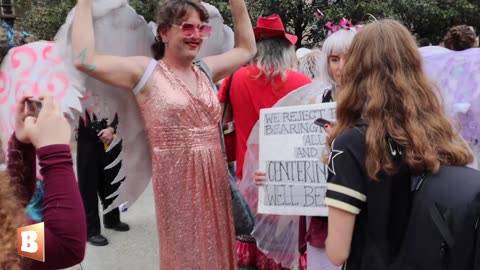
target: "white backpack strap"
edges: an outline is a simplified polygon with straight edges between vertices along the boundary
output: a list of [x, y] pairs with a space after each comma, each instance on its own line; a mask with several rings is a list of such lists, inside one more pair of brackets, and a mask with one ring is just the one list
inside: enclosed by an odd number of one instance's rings
[[145, 85], [148, 80], [153, 73], [157, 65], [157, 61], [154, 59], [152, 59], [150, 63], [142, 77], [133, 90], [134, 95], [137, 95], [142, 89]]

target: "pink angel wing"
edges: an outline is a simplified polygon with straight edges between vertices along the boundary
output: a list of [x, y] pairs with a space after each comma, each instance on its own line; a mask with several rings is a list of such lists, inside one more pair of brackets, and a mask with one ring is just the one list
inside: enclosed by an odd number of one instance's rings
[[480, 75], [479, 71], [480, 65], [480, 49], [475, 48], [459, 52], [433, 46], [420, 49], [423, 59], [425, 69], [428, 75], [439, 87], [442, 92], [449, 117], [451, 118], [454, 124], [460, 124], [460, 129], [463, 136], [471, 146], [478, 159], [480, 156]]
[[[258, 246], [269, 258], [274, 259], [277, 263], [281, 263], [283, 267], [294, 269], [298, 264], [300, 255], [298, 249], [299, 227], [299, 217], [295, 216], [265, 215], [257, 213], [258, 201], [258, 189], [255, 184], [254, 177], [254, 172], [258, 169], [259, 161], [259, 125], [258, 122], [252, 130], [248, 139], [243, 170], [243, 178], [239, 183], [239, 188], [246, 199], [255, 215], [256, 223], [252, 234], [255, 238]], [[308, 104], [317, 97], [322, 95], [326, 89], [331, 88], [331, 85], [323, 82], [316, 82], [302, 87], [292, 92], [277, 102], [273, 107], [282, 107], [302, 105]]]
[[70, 116], [70, 120], [74, 121], [82, 110], [80, 100], [83, 94], [77, 89], [78, 83], [68, 73], [67, 63], [62, 58], [58, 50], [55, 42], [40, 41], [12, 48], [5, 57], [2, 63], [0, 71], [0, 133], [2, 144], [2, 148], [6, 151], [9, 136], [11, 135], [14, 129], [15, 117], [15, 111], [17, 104], [21, 97], [27, 95], [36, 97], [48, 95], [52, 96], [60, 102], [63, 112]]
[[[122, 162], [122, 166], [113, 183], [123, 181], [116, 192], [110, 194], [108, 198], [115, 198], [104, 212], [108, 212], [118, 207], [122, 210], [128, 209], [140, 196], [149, 184], [151, 177], [151, 162], [150, 149], [145, 132], [142, 117], [134, 96], [133, 92], [122, 89], [117, 89], [93, 79], [75, 70], [73, 64], [71, 40], [69, 36], [75, 9], [73, 9], [68, 15], [65, 23], [57, 34], [55, 39], [61, 48], [62, 56], [70, 62], [70, 76], [81, 82], [81, 91], [90, 93], [88, 97], [88, 108], [101, 118], [112, 119], [117, 112], [119, 121], [117, 132], [119, 137], [117, 141], [122, 140], [123, 148], [118, 160], [113, 162]], [[152, 57], [150, 47], [154, 40], [154, 35], [146, 21], [129, 6], [127, 0], [95, 0], [93, 6], [94, 27], [95, 31], [97, 53], [121, 56], [145, 56]]]

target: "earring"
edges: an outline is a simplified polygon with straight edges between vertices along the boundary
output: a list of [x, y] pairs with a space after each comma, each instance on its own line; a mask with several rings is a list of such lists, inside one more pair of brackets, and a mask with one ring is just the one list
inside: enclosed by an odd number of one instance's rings
[[168, 41], [165, 41], [162, 37], [162, 39], [158, 36], [156, 36], [155, 39], [156, 42], [159, 43], [160, 43], [160, 42], [165, 44], [166, 46], [167, 42]]

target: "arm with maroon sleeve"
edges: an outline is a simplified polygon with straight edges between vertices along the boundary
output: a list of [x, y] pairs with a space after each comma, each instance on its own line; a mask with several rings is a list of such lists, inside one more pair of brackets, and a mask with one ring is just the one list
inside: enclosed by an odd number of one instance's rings
[[86, 243], [86, 219], [82, 201], [75, 178], [72, 159], [69, 145], [48, 145], [37, 150], [42, 175], [44, 179], [45, 189], [45, 194], [43, 210], [45, 227], [45, 263], [32, 261], [32, 269], [55, 269], [66, 268], [77, 264], [83, 261], [85, 253]]

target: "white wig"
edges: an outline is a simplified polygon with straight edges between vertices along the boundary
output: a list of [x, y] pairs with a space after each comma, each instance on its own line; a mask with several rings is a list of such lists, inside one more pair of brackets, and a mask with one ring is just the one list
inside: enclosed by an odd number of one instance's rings
[[328, 57], [333, 53], [347, 53], [357, 32], [354, 28], [349, 29], [351, 30], [341, 29], [334, 33], [327, 38], [324, 42], [322, 48], [322, 53], [319, 64], [320, 72], [319, 76], [321, 81], [328, 82], [334, 84], [336, 84], [329, 70], [328, 61]]
[[310, 52], [299, 58], [297, 64], [295, 68], [295, 70], [308, 76], [311, 80], [319, 79], [320, 72], [319, 63], [322, 53], [320, 49], [312, 49], [314, 50], [309, 50]]

